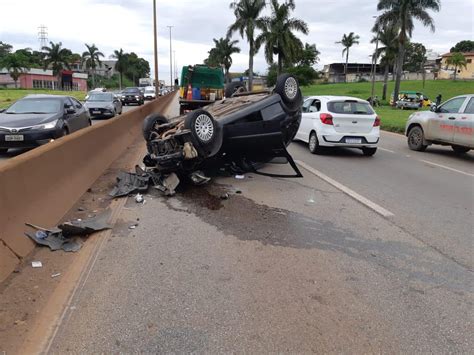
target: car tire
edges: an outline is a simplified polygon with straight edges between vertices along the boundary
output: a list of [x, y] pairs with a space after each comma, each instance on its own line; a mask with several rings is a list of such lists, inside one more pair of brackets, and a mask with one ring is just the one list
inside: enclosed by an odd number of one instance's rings
[[8, 148], [0, 148], [0, 154], [6, 154], [8, 152]]
[[246, 92], [247, 90], [243, 82], [231, 82], [225, 86], [225, 97], [228, 98], [232, 97], [233, 94], [237, 92]]
[[408, 145], [411, 150], [418, 151], [425, 151], [427, 147], [427, 146], [424, 142], [424, 133], [421, 127], [419, 126], [414, 126], [409, 130], [407, 139]]
[[147, 142], [150, 137], [150, 136], [153, 131], [156, 124], [165, 124], [169, 122], [167, 118], [160, 114], [156, 113], [152, 113], [145, 118], [143, 122], [142, 128], [142, 132], [144, 137]]
[[204, 110], [200, 109], [191, 112], [186, 116], [184, 126], [191, 131], [193, 138], [198, 141], [201, 145], [208, 146], [212, 145], [216, 139], [217, 133], [217, 124], [212, 115], [208, 112]]
[[317, 137], [316, 132], [312, 131], [310, 135], [308, 145], [309, 151], [313, 154], [314, 154], [318, 155], [323, 153], [323, 149], [319, 144], [318, 138]]
[[366, 156], [372, 156], [376, 153], [377, 149], [378, 148], [373, 148], [365, 147], [367, 148], [362, 148], [363, 155]]
[[64, 127], [62, 131], [62, 137], [67, 136], [69, 133], [69, 129], [66, 127]]
[[299, 109], [301, 105], [302, 101], [302, 96], [297, 79], [293, 76], [289, 74], [283, 74], [278, 77], [276, 85], [274, 91], [279, 94], [285, 104], [289, 109], [294, 110]]
[[470, 151], [470, 148], [459, 146], [454, 145], [452, 146], [451, 146], [453, 151], [457, 154], [464, 154]]

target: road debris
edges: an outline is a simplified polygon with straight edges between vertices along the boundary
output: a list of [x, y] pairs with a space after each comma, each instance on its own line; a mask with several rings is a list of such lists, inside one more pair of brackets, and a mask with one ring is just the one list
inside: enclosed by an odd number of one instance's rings
[[92, 218], [82, 220], [80, 219], [63, 223], [56, 227], [48, 229], [27, 223], [25, 224], [37, 231], [34, 233], [25, 233], [28, 237], [34, 241], [39, 245], [48, 246], [52, 251], [61, 250], [68, 252], [76, 252], [81, 249], [82, 243], [76, 238], [71, 237], [83, 236], [87, 236], [95, 232], [111, 228], [107, 221], [108, 221], [111, 215], [111, 210], [107, 209], [102, 213]]
[[235, 179], [241, 180], [245, 179], [245, 175], [235, 175]]
[[135, 197], [136, 204], [137, 203], [144, 203], [144, 199], [143, 194], [142, 196], [139, 192]]
[[31, 264], [33, 268], [42, 268], [42, 266], [43, 266], [41, 261], [32, 261], [32, 263]]
[[139, 224], [137, 223], [135, 223], [131, 225], [130, 224], [129, 229], [131, 229], [132, 230], [137, 228]]
[[221, 195], [220, 198], [220, 199], [225, 200], [229, 199], [229, 194], [227, 193], [225, 193]]
[[60, 276], [62, 274], [60, 273], [56, 273], [54, 274], [53, 275], [52, 273], [51, 278], [55, 278]]

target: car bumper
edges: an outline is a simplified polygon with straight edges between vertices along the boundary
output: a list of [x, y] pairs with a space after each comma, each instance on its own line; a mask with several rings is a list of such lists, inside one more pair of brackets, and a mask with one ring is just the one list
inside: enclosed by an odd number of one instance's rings
[[[380, 128], [375, 128], [369, 133], [356, 133], [346, 134], [334, 132], [321, 132], [318, 136], [319, 146], [333, 147], [339, 146], [346, 147], [376, 147], [379, 141], [380, 137]], [[360, 140], [360, 143], [356, 143], [349, 141], [356, 139]]]
[[[0, 148], [26, 148], [33, 147], [50, 142], [52, 139], [56, 139], [62, 137], [63, 133], [62, 129], [54, 128], [55, 129], [43, 130], [31, 131], [16, 133], [10, 133], [0, 132]], [[8, 141], [6, 137], [12, 135], [19, 136], [23, 136], [23, 141]]]
[[[89, 113], [90, 118], [103, 118], [112, 117], [114, 116], [114, 112], [109, 110], [101, 109], [91, 109], [90, 108]], [[101, 112], [99, 113], [92, 113], [94, 112]]]
[[153, 100], [157, 98], [154, 96], [145, 96], [144, 99], [147, 100]]
[[122, 104], [138, 103], [142, 102], [143, 99], [129, 98], [125, 99], [123, 99], [121, 100]]

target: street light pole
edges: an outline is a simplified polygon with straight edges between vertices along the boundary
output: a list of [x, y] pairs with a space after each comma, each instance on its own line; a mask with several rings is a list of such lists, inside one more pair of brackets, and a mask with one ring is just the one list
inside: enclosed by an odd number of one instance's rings
[[169, 28], [170, 46], [170, 90], [173, 84], [173, 73], [172, 56], [172, 42], [171, 31], [174, 26], [166, 26]]
[[156, 0], [153, 0], [153, 16], [154, 36], [154, 56], [155, 86], [155, 94], [157, 98], [159, 95], [159, 86], [158, 65], [158, 59], [157, 38], [157, 29], [156, 8]]

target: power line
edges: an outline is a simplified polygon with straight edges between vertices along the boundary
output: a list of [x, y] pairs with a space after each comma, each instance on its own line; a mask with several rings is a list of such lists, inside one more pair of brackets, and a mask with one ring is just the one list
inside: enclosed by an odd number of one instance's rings
[[38, 28], [38, 40], [40, 44], [40, 51], [44, 50], [43, 49], [43, 47], [47, 46], [48, 39], [48, 35], [47, 28], [45, 25], [40, 25]]

